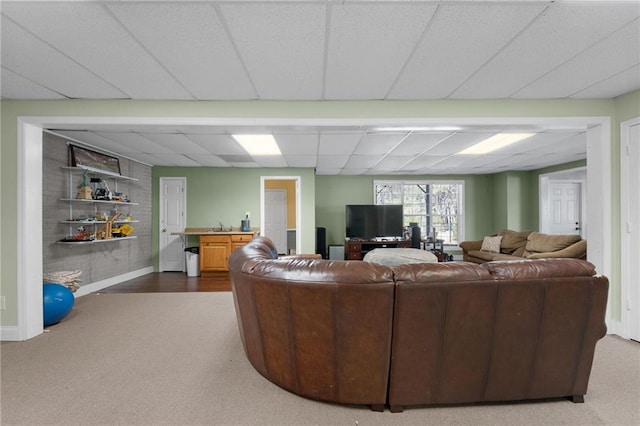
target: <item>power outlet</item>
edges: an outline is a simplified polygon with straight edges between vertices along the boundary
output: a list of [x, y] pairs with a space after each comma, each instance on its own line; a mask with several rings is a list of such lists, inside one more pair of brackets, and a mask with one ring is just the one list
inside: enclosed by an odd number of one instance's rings
[[0, 296], [0, 311], [2, 311], [6, 310], [6, 297], [4, 296]]

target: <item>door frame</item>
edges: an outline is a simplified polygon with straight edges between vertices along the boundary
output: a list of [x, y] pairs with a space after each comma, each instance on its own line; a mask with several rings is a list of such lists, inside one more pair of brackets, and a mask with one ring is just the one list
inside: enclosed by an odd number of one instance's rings
[[[11, 263], [7, 277], [16, 283], [14, 287], [8, 286], [7, 303], [15, 303], [15, 312], [9, 318], [10, 324], [0, 326], [0, 340], [25, 340], [42, 334], [42, 255], [42, 232], [37, 230], [42, 223], [42, 133], [43, 129], [79, 125], [123, 125], [138, 124], [161, 125], [244, 125], [248, 126], [299, 125], [329, 126], [334, 125], [366, 125], [384, 123], [388, 125], [424, 126], [437, 125], [445, 121], [452, 124], [523, 125], [547, 124], [551, 123], [581, 125], [587, 127], [587, 145], [588, 181], [592, 183], [588, 189], [588, 199], [599, 199], [600, 203], [592, 203], [587, 215], [590, 224], [588, 257], [602, 275], [612, 276], [612, 240], [611, 188], [612, 178], [611, 150], [612, 140], [610, 116], [548, 117], [543, 116], [497, 117], [468, 117], [401, 118], [395, 117], [326, 119], [310, 118], [203, 117], [67, 116], [22, 116], [17, 117], [16, 130], [16, 206], [11, 214], [16, 216], [5, 220], [16, 225], [15, 235], [9, 238], [9, 243], [15, 243], [15, 252], [10, 256], [2, 256], [5, 261]], [[620, 323], [610, 318], [610, 296], [606, 318], [610, 332], [618, 334]], [[297, 200], [302, 187], [298, 186]], [[287, 175], [286, 179], [296, 178]], [[297, 215], [302, 213], [298, 208]]]
[[631, 336], [631, 315], [627, 305], [630, 303], [640, 309], [640, 300], [630, 300], [631, 292], [631, 276], [630, 267], [633, 262], [637, 262], [630, 251], [631, 234], [626, 231], [626, 223], [630, 220], [629, 209], [629, 203], [632, 187], [629, 183], [631, 167], [640, 166], [637, 164], [631, 164], [630, 157], [627, 153], [626, 147], [631, 143], [630, 136], [630, 131], [633, 126], [640, 125], [640, 116], [620, 123], [620, 197], [621, 227], [620, 238], [621, 298], [620, 302], [621, 308], [621, 324], [619, 333], [621, 337], [629, 339]]
[[[162, 190], [164, 181], [167, 180], [181, 180], [183, 183], [182, 202], [183, 210], [183, 223], [186, 228], [187, 208], [186, 196], [187, 190], [187, 181], [186, 177], [159, 177], [158, 212], [158, 261], [159, 273], [164, 271], [162, 256], [161, 254], [163, 248], [161, 234], [162, 236], [162, 208], [164, 200], [164, 194]], [[186, 248], [187, 241], [185, 239], [189, 237], [181, 237], [183, 246], [183, 249]], [[183, 255], [183, 266], [182, 271], [186, 272], [186, 267]]]
[[262, 235], [265, 228], [265, 180], [295, 180], [295, 194], [296, 216], [296, 250], [298, 253], [302, 246], [301, 217], [302, 217], [301, 212], [302, 207], [301, 204], [301, 176], [260, 176], [260, 234]]

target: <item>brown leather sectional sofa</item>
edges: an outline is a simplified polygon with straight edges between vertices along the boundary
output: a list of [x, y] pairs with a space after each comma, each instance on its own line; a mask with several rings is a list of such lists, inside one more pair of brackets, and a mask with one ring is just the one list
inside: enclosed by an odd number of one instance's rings
[[306, 258], [277, 258], [272, 241], [261, 236], [231, 254], [229, 267], [240, 334], [247, 358], [260, 373], [274, 383], [296, 394], [314, 399], [347, 404], [363, 404], [381, 412], [387, 404], [393, 412], [402, 411], [405, 406], [450, 404], [566, 397], [581, 403], [586, 392], [596, 344], [606, 333], [605, 319], [608, 285], [607, 277], [596, 276], [593, 265], [580, 259], [549, 259], [486, 263], [482, 265], [464, 262], [410, 264], [391, 267], [360, 261], [334, 261]]

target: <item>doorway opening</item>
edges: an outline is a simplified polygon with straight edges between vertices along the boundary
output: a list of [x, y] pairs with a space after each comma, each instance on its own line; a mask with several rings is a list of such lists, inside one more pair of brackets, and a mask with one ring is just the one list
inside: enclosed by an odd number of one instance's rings
[[261, 235], [269, 237], [273, 241], [280, 254], [296, 254], [302, 246], [300, 223], [301, 223], [300, 176], [261, 176]]

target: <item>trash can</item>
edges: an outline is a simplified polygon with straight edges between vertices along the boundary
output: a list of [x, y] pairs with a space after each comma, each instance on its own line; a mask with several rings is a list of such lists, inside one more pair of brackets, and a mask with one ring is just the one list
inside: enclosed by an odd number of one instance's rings
[[186, 261], [187, 277], [196, 277], [200, 275], [199, 264], [199, 247], [189, 247], [185, 249]]

